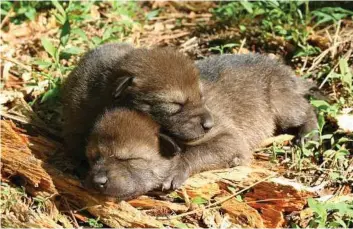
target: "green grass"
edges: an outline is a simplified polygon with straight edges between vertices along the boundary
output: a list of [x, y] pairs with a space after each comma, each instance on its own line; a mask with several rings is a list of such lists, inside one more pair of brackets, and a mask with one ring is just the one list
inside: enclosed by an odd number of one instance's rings
[[[275, 37], [280, 37], [289, 42], [295, 46], [294, 56], [312, 56], [320, 53], [320, 49], [307, 43], [312, 28], [308, 28], [309, 24], [314, 28], [326, 23], [334, 23], [343, 18], [353, 18], [353, 12], [351, 11], [336, 7], [330, 7], [320, 8], [310, 12], [308, 1], [290, 1], [286, 2], [282, 1], [273, 0], [271, 1], [259, 1], [251, 2], [247, 1], [227, 2], [222, 3], [216, 8], [211, 11], [214, 15], [216, 19], [224, 25], [237, 25], [243, 34], [257, 32], [260, 37], [256, 37], [256, 39], [262, 40], [266, 43]], [[253, 30], [257, 28], [260, 32]]]

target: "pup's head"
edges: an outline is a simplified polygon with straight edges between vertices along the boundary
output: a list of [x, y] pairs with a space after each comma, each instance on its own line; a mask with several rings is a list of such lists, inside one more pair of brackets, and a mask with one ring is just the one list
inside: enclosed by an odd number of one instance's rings
[[169, 175], [169, 170], [175, 166], [177, 156], [175, 156], [180, 150], [178, 146], [168, 137], [159, 133], [159, 125], [157, 124], [146, 115], [133, 111], [122, 109], [114, 109], [105, 113], [96, 123], [89, 138], [86, 150], [86, 155], [90, 165], [90, 171], [86, 179], [86, 186], [95, 189], [101, 193], [121, 199], [130, 198], [147, 192], [160, 186], [165, 178]]
[[213, 119], [209, 111], [205, 106], [202, 93], [199, 76], [199, 72], [192, 60], [173, 49], [167, 48], [156, 48], [151, 50], [143, 49], [136, 49], [127, 54], [119, 67], [119, 75], [124, 77], [119, 77], [116, 82], [115, 91], [115, 98], [124, 98], [120, 101], [128, 102], [133, 108], [149, 114], [161, 125], [163, 129], [173, 136], [183, 141], [187, 141], [194, 140], [203, 136], [213, 125]]

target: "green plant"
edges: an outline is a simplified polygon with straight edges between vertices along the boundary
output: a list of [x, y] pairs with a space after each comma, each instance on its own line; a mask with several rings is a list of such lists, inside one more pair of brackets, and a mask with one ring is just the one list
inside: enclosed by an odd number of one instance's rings
[[9, 209], [18, 202], [18, 197], [23, 198], [27, 197], [27, 196], [23, 187], [16, 188], [12, 188], [9, 184], [2, 182], [1, 183], [1, 189], [0, 208], [0, 214], [3, 214], [6, 209]]
[[312, 56], [320, 53], [320, 49], [308, 43], [308, 39], [312, 30], [310, 26], [312, 22], [316, 22], [316, 26], [328, 22], [336, 21], [347, 17], [352, 16], [352, 11], [347, 10], [337, 7], [327, 7], [311, 11], [309, 8], [309, 1], [287, 1], [274, 0], [270, 1], [244, 1], [219, 3], [221, 4], [211, 11], [218, 20], [225, 24], [238, 24], [241, 32], [251, 34], [250, 29], [258, 28], [261, 37], [259, 40], [263, 39], [269, 41], [274, 40], [278, 40], [278, 37], [283, 37], [283, 39], [295, 45], [296, 49], [294, 55], [295, 57], [306, 56]]
[[279, 145], [275, 143], [272, 146], [272, 151], [271, 149], [272, 154], [270, 159], [272, 163], [273, 162], [276, 162], [279, 155], [283, 155], [285, 154], [285, 150], [283, 149], [283, 145]]
[[193, 198], [192, 197], [191, 202], [196, 204], [201, 205], [208, 203], [209, 202], [205, 199], [199, 196]]
[[314, 217], [310, 220], [309, 225], [310, 228], [335, 228], [340, 227], [345, 228], [349, 228], [353, 226], [353, 201], [329, 202], [320, 202], [314, 199], [310, 198], [309, 197], [308, 202], [309, 207], [314, 213]]
[[[305, 45], [306, 38], [308, 34], [305, 29], [309, 17], [309, 11], [307, 7], [307, 2], [299, 1], [291, 1], [287, 2], [272, 0], [274, 1], [259, 1], [255, 2], [241, 1], [222, 4], [217, 8], [213, 12], [218, 19], [224, 22], [228, 21], [231, 23], [238, 23], [243, 24], [243, 22], [247, 24], [260, 24], [261, 29], [272, 34], [273, 35], [284, 36], [286, 40], [293, 40], [297, 43]], [[306, 5], [304, 14], [300, 7], [304, 4]]]
[[11, 22], [15, 24], [19, 24], [26, 20], [34, 20], [36, 16], [38, 11], [42, 9], [49, 8], [53, 7], [50, 1], [2, 1], [1, 4], [1, 15], [2, 20], [10, 11], [14, 11], [14, 16], [10, 17]]
[[325, 7], [312, 11], [312, 15], [315, 17], [315, 21], [317, 21], [315, 27], [324, 23], [332, 22], [331, 23], [337, 22], [342, 19], [351, 16], [349, 17], [353, 17], [353, 11], [341, 8], [342, 7]]
[[343, 87], [347, 92], [351, 94], [353, 93], [352, 89], [353, 89], [352, 85], [352, 81], [353, 75], [352, 71], [349, 67], [348, 60], [344, 58], [341, 58], [339, 61], [339, 69], [340, 73], [337, 73], [332, 70], [330, 72], [326, 77], [323, 83], [326, 82], [327, 79], [334, 80], [339, 79], [340, 83], [341, 81], [343, 85]]
[[220, 55], [221, 54], [224, 54], [226, 50], [230, 49], [234, 47], [239, 46], [238, 44], [230, 43], [229, 44], [218, 46], [212, 47], [208, 49], [211, 51], [218, 51]]
[[[63, 5], [56, 0], [52, 0], [52, 3], [56, 9], [54, 13], [57, 21], [60, 25], [58, 32], [59, 36], [59, 42], [56, 44], [47, 38], [45, 37], [41, 38], [41, 42], [45, 51], [49, 54], [50, 60], [36, 60], [32, 63], [39, 67], [49, 69], [48, 73], [40, 72], [39, 74], [45, 78], [48, 82], [48, 89], [43, 95], [40, 102], [53, 101], [57, 101], [60, 94], [60, 86], [63, 76], [67, 74], [72, 68], [62, 65], [61, 60], [65, 59], [69, 59], [73, 55], [80, 55], [83, 51], [82, 49], [75, 46], [69, 45], [69, 40], [72, 33], [71, 24], [71, 20], [80, 21], [88, 17], [87, 16], [89, 6], [94, 3], [87, 4], [88, 6], [82, 7], [81, 5], [74, 2], [70, 1], [68, 3], [63, 3]], [[65, 4], [66, 8], [62, 7]]]
[[40, 196], [35, 196], [37, 197], [33, 197], [33, 198], [35, 209], [38, 209], [39, 211], [43, 210], [43, 209], [45, 206], [46, 201], [48, 201], [48, 198], [47, 198]]
[[104, 224], [100, 223], [99, 218], [95, 219], [93, 218], [89, 218], [87, 222], [88, 223], [90, 227], [97, 228], [101, 228], [104, 226], [102, 225]]

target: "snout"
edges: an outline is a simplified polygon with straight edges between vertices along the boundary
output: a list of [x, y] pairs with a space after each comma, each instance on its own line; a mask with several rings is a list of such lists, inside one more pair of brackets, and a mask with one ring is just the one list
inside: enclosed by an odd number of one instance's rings
[[108, 181], [107, 173], [105, 172], [101, 172], [97, 174], [95, 174], [92, 178], [92, 184], [93, 188], [94, 188], [99, 191], [104, 191], [106, 189]]
[[168, 125], [164, 126], [163, 130], [177, 139], [185, 142], [194, 141], [201, 138], [214, 127], [215, 123], [214, 124], [214, 119], [212, 114], [207, 108], [203, 107], [196, 108], [192, 107], [185, 110], [179, 114], [173, 117], [173, 119], [168, 120]]
[[214, 126], [214, 121], [213, 117], [209, 111], [208, 109], [204, 109], [206, 110], [202, 116], [201, 119], [201, 125], [206, 133], [207, 132]]

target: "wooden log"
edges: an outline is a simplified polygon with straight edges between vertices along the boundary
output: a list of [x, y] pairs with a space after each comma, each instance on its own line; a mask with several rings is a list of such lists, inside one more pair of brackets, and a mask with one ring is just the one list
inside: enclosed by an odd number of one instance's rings
[[62, 172], [49, 163], [37, 159], [27, 145], [29, 143], [17, 133], [10, 122], [1, 120], [2, 135], [1, 140], [2, 155], [1, 159], [3, 176], [18, 176], [25, 180], [26, 189], [34, 195], [60, 195], [66, 198], [68, 202], [80, 209], [86, 209], [93, 215], [100, 218], [103, 223], [111, 227], [161, 227], [164, 225], [152, 217], [136, 209], [124, 201], [117, 203], [100, 195], [90, 192], [82, 187], [79, 180], [69, 175]]
[[1, 141], [1, 148], [2, 152], [1, 159], [1, 166], [2, 168], [1, 173], [6, 176], [15, 177], [19, 177], [24, 179], [26, 189], [30, 191], [35, 195], [49, 196], [57, 193], [57, 191], [50, 176], [43, 168], [43, 162], [34, 157], [30, 150], [27, 146], [27, 143], [24, 138], [23, 138], [15, 132], [9, 122], [1, 121], [1, 128], [2, 132]]

